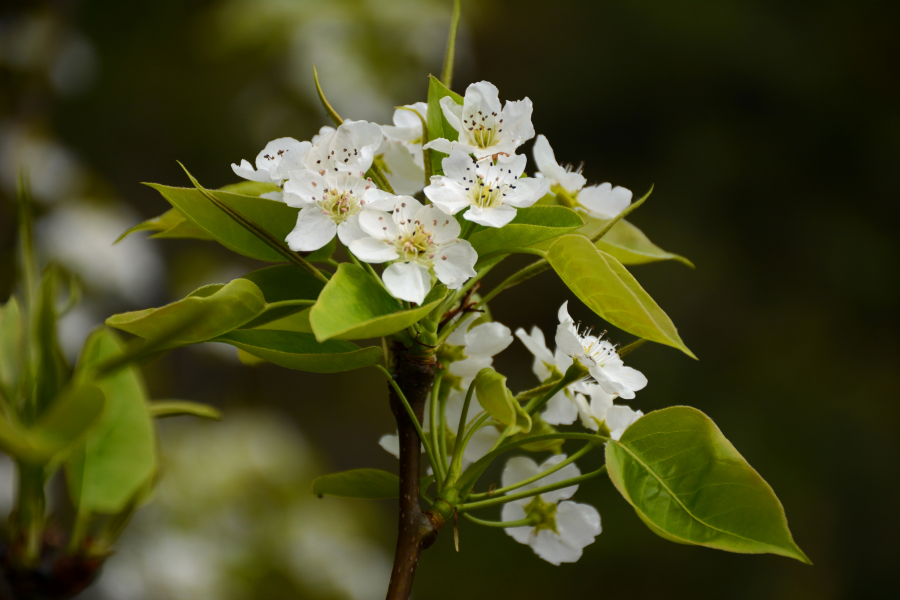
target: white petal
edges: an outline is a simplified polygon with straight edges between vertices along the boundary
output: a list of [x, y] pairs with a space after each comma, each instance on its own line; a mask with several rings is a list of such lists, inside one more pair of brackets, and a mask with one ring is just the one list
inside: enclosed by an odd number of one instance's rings
[[460, 151], [453, 151], [448, 156], [443, 159], [442, 164], [444, 175], [454, 180], [462, 183], [473, 177], [475, 172], [475, 163], [468, 154]]
[[545, 411], [541, 415], [545, 422], [554, 425], [573, 424], [578, 416], [578, 410], [574, 402], [562, 391], [556, 394], [547, 402]]
[[516, 209], [511, 206], [502, 204], [500, 206], [489, 208], [482, 208], [478, 206], [472, 206], [463, 214], [464, 218], [468, 220], [484, 226], [498, 228], [506, 225], [515, 218], [517, 213]]
[[284, 184], [284, 190], [288, 194], [286, 201], [290, 206], [303, 207], [313, 204], [320, 200], [330, 185], [328, 181], [320, 174], [307, 169], [299, 169], [291, 172], [290, 177]]
[[337, 229], [338, 238], [344, 246], [349, 247], [354, 241], [369, 237], [364, 233], [359, 224], [359, 213], [346, 218], [342, 223], [338, 224]]
[[450, 289], [458, 289], [470, 278], [477, 274], [473, 267], [477, 260], [477, 253], [468, 241], [463, 240], [459, 242], [437, 247], [437, 253], [434, 258], [434, 271], [439, 280]]
[[535, 133], [531, 119], [533, 110], [533, 106], [531, 100], [527, 97], [518, 101], [507, 101], [503, 109], [502, 114], [504, 121], [504, 131], [505, 137], [512, 138], [517, 146], [534, 137]]
[[462, 360], [451, 363], [449, 368], [449, 372], [454, 375], [464, 378], [473, 378], [483, 369], [492, 365], [492, 359], [490, 356], [477, 356], [466, 358]]
[[608, 409], [606, 417], [606, 423], [611, 432], [612, 439], [619, 440], [624, 432], [644, 414], [640, 411], [633, 411], [630, 407], [622, 405], [615, 405]]
[[242, 178], [253, 181], [265, 183], [272, 182], [272, 178], [267, 171], [258, 171], [254, 170], [252, 165], [246, 160], [242, 159], [240, 166], [233, 164], [231, 165], [235, 174]]
[[362, 230], [369, 235], [377, 239], [384, 240], [392, 240], [396, 237], [397, 233], [396, 225], [391, 214], [378, 210], [364, 210], [359, 213], [359, 224]]
[[399, 255], [392, 244], [384, 240], [371, 237], [366, 237], [352, 241], [349, 247], [350, 251], [360, 260], [369, 263], [374, 263], [378, 264], [398, 259]]
[[581, 548], [573, 548], [565, 544], [560, 536], [556, 533], [546, 529], [537, 532], [537, 534], [530, 537], [528, 543], [539, 557], [548, 562], [557, 566], [564, 562], [569, 563], [575, 562], [581, 557], [582, 553]]
[[282, 202], [286, 203], [285, 198], [283, 191], [274, 191], [272, 192], [268, 192], [264, 193], [259, 196], [260, 198]]
[[579, 338], [573, 333], [570, 323], [561, 323], [557, 328], [555, 339], [557, 347], [569, 356], [576, 357], [580, 356], [584, 354], [584, 348]]
[[538, 178], [525, 178], [517, 181], [516, 185], [516, 189], [510, 189], [506, 192], [506, 196], [503, 200], [505, 204], [518, 208], [525, 208], [533, 205], [549, 192], [549, 184], [546, 179]]
[[599, 423], [594, 417], [592, 408], [587, 399], [584, 395], [579, 393], [574, 395], [575, 405], [582, 424], [585, 428], [595, 431], [599, 431]]
[[601, 521], [599, 513], [595, 507], [585, 504], [567, 501], [559, 503], [557, 511], [556, 520], [558, 532], [565, 543], [573, 547], [582, 548], [592, 543], [595, 537], [602, 532]]
[[457, 220], [439, 209], [435, 210], [431, 207], [433, 209], [426, 214], [423, 214], [423, 218], [431, 220], [430, 226], [433, 233], [433, 240], [435, 244], [440, 245], [451, 243], [456, 243], [461, 231], [460, 225]]
[[[607, 365], [604, 369], [611, 378], [621, 384], [631, 392], [631, 397], [633, 397], [633, 392], [638, 391], [646, 387], [648, 380], [642, 373], [633, 368], [622, 365]], [[622, 398], [628, 398], [623, 395]]]
[[622, 187], [612, 188], [611, 184], [605, 183], [598, 186], [590, 186], [581, 190], [576, 199], [591, 215], [601, 219], [611, 219], [615, 217], [631, 204], [632, 192]]
[[383, 273], [382, 278], [389, 292], [396, 298], [417, 304], [421, 304], [431, 287], [431, 277], [428, 269], [421, 265], [414, 263], [398, 263], [391, 264]]
[[398, 194], [411, 195], [416, 193], [424, 187], [424, 168], [416, 164], [413, 155], [402, 143], [386, 140], [383, 146], [384, 152], [382, 157], [386, 166], [384, 173], [393, 190]]
[[479, 313], [470, 313], [466, 315], [457, 315], [454, 320], [463, 319], [463, 322], [459, 325], [456, 328], [447, 339], [446, 342], [451, 345], [465, 345], [466, 341], [466, 336], [469, 326], [479, 317]]
[[462, 130], [461, 122], [460, 122], [463, 106], [458, 104], [450, 96], [446, 96], [440, 99], [440, 105], [444, 116], [450, 125], [458, 131]]
[[[530, 485], [537, 487], [558, 483], [581, 475], [580, 469], [572, 462], [561, 469], [538, 481]], [[555, 503], [569, 498], [578, 490], [578, 484], [550, 492], [541, 493], [541, 498], [548, 503]], [[538, 469], [542, 472], [561, 463], [568, 458], [565, 454], [560, 454], [549, 457]]]
[[533, 157], [538, 168], [545, 176], [549, 177], [549, 173], [559, 168], [556, 158], [547, 138], [543, 135], [538, 135], [533, 148]]
[[433, 176], [430, 185], [424, 188], [424, 192], [430, 201], [442, 211], [449, 215], [454, 215], [471, 204], [471, 199], [469, 193], [465, 191], [463, 185], [449, 178], [440, 176]]
[[381, 437], [378, 443], [385, 450], [389, 453], [398, 458], [400, 453], [399, 444], [399, 435], [395, 434], [388, 434]]
[[445, 138], [439, 138], [432, 140], [423, 146], [423, 149], [430, 149], [449, 154], [453, 151], [454, 147], [457, 143]]
[[[504, 505], [501, 514], [501, 521], [518, 521], [524, 519], [527, 515], [524, 507], [530, 499], [518, 500], [510, 502]], [[532, 535], [533, 528], [528, 526], [523, 527], [505, 528], [504, 531], [516, 541], [522, 544], [528, 544], [529, 537]]]
[[570, 323], [574, 322], [569, 314], [567, 309], [568, 301], [565, 301], [561, 306], [558, 311], [558, 319], [561, 324], [566, 322]]
[[337, 228], [335, 223], [317, 207], [302, 208], [298, 214], [297, 222], [292, 232], [287, 236], [286, 241], [291, 250], [298, 252], [303, 251], [312, 251], [321, 248], [334, 238]]
[[474, 114], [481, 111], [485, 114], [496, 113], [501, 113], [501, 105], [499, 99], [499, 90], [492, 83], [485, 81], [481, 81], [469, 85], [465, 93], [463, 104], [461, 108], [466, 114]]
[[485, 356], [492, 357], [504, 350], [512, 343], [513, 339], [510, 329], [501, 323], [493, 322], [479, 325], [469, 330], [466, 336], [466, 348], [465, 352], [467, 356]]
[[517, 456], [508, 460], [501, 475], [501, 479], [502, 487], [505, 487], [516, 484], [539, 474], [540, 470], [537, 464], [530, 458], [523, 456]]

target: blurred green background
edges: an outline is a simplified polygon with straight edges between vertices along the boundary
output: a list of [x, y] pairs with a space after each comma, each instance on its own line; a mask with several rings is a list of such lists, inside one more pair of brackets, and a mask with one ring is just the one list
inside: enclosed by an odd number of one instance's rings
[[[896, 579], [900, 457], [900, 354], [897, 347], [900, 251], [896, 227], [900, 210], [895, 184], [900, 155], [900, 3], [877, 1], [608, 1], [465, 0], [454, 89], [485, 78], [500, 87], [501, 99], [532, 98], [536, 131], [547, 135], [561, 162], [582, 163], [589, 182], [611, 181], [642, 195], [653, 183], [654, 195], [631, 219], [661, 247], [694, 260], [696, 271], [675, 263], [635, 267], [632, 271], [674, 320], [699, 363], [663, 346], [645, 347], [628, 359], [651, 380], [631, 405], [644, 411], [685, 403], [705, 411], [779, 494], [796, 540], [816, 566], [772, 556], [742, 556], [671, 544], [650, 533], [606, 480], [583, 485], [575, 499], [598, 506], [605, 530], [577, 564], [552, 567], [502, 533], [460, 522], [461, 553], [446, 534], [424, 556], [417, 579], [417, 598], [603, 597], [608, 598], [873, 598]], [[111, 241], [129, 225], [167, 210], [166, 201], [139, 181], [188, 185], [177, 159], [210, 188], [236, 181], [229, 164], [254, 156], [270, 138], [309, 139], [327, 120], [315, 100], [311, 66], [315, 62], [328, 97], [343, 117], [389, 123], [393, 106], [425, 99], [427, 73], [440, 71], [451, 0], [241, 0], [133, 2], [86, 0], [79, 2], [5, 2], [0, 21], [0, 299], [11, 289], [13, 240], [10, 204], [17, 165], [28, 165], [43, 215], [38, 231], [44, 251], [83, 272], [88, 292], [86, 307], [63, 324], [69, 347], [109, 313], [160, 304], [204, 284], [229, 279], [257, 266], [209, 243], [183, 241]], [[293, 428], [322, 471], [368, 466], [393, 469], [396, 461], [376, 446], [380, 435], [393, 431], [384, 384], [375, 370], [332, 376], [241, 366], [228, 351], [181, 350], [145, 368], [152, 394], [214, 403], [234, 420], [259, 411]], [[256, 564], [233, 576], [269, 584], [185, 595], [138, 585], [118, 598], [382, 598], [386, 571], [361, 592], [305, 591]], [[559, 303], [571, 297], [550, 272], [494, 300], [493, 313], [511, 328], [536, 324], [550, 332]], [[345, 504], [374, 554], [391, 555], [395, 520], [392, 503]], [[529, 353], [517, 342], [494, 361], [519, 390], [532, 383]], [[359, 575], [346, 549], [330, 554], [336, 572]], [[166, 513], [154, 508], [134, 527], [149, 532]], [[313, 475], [305, 471], [290, 481], [299, 499]], [[510, 260], [487, 280], [494, 283], [524, 260]], [[575, 317], [596, 322], [581, 304], [572, 304]], [[101, 586], [85, 597], [117, 597]], [[190, 424], [164, 436], [190, 436]], [[330, 547], [324, 533], [309, 548]], [[191, 504], [190, 484], [179, 500]]]

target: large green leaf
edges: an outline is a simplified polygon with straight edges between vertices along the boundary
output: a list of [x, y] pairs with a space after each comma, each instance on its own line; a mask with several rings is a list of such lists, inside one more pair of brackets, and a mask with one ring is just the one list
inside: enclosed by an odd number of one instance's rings
[[[618, 259], [624, 265], [635, 265], [644, 264], [666, 260], [676, 260], [694, 269], [693, 263], [685, 257], [666, 251], [656, 245], [637, 227], [624, 219], [620, 219], [601, 239], [596, 242], [597, 247]], [[584, 227], [576, 232], [591, 238], [605, 227], [608, 221], [586, 216]]]
[[[283, 262], [285, 257], [245, 228], [216, 206], [196, 188], [179, 188], [153, 184], [148, 184], [159, 192], [185, 217], [225, 247], [240, 254], [260, 260], [271, 262]], [[283, 202], [222, 191], [211, 191], [216, 198], [262, 228], [280, 240], [284, 240], [295, 226], [299, 209], [290, 207]]]
[[516, 217], [508, 224], [501, 228], [477, 226], [468, 239], [480, 258], [493, 253], [513, 252], [517, 249], [528, 247], [573, 231], [583, 226], [583, 220], [574, 210], [560, 206], [536, 206], [517, 210]]
[[104, 410], [106, 399], [103, 392], [96, 386], [88, 384], [65, 387], [31, 428], [25, 428], [9, 420], [0, 413], [0, 449], [10, 455], [31, 463], [42, 464], [47, 463], [74, 446], [97, 422]]
[[217, 338], [213, 341], [229, 344], [251, 355], [284, 367], [297, 370], [326, 373], [346, 371], [373, 365], [379, 361], [382, 355], [382, 349], [378, 347], [361, 348], [349, 342], [340, 340], [329, 340], [321, 343], [317, 341], [314, 335], [294, 332], [260, 329], [233, 331]]
[[782, 506], [771, 488], [746, 461], [705, 414], [690, 407], [676, 406], [653, 412], [641, 418], [628, 428], [619, 441], [611, 440], [606, 448], [606, 459], [609, 475], [616, 487], [651, 530], [668, 540], [742, 553], [773, 553], [812, 564], [792, 539]]
[[23, 367], [23, 336], [24, 328], [18, 302], [15, 297], [11, 297], [6, 304], [0, 307], [0, 392], [8, 395], [7, 401], [14, 402], [17, 398], [17, 392], [21, 379]]
[[515, 399], [506, 385], [506, 377], [500, 374], [491, 368], [483, 368], [477, 375], [475, 381], [475, 392], [477, 401], [494, 420], [510, 428], [510, 434], [531, 432], [532, 424], [531, 417], [526, 413]]
[[[441, 98], [449, 96], [458, 104], [463, 104], [463, 98], [443, 85], [436, 77], [430, 76], [427, 101], [428, 105], [427, 120], [428, 140], [443, 138], [453, 141], [458, 140], [458, 131], [452, 127], [444, 116], [440, 103]], [[433, 175], [442, 175], [442, 159], [448, 155], [431, 149]]]
[[[88, 434], [83, 443], [66, 463], [66, 474], [72, 500], [79, 510], [94, 513], [112, 514], [121, 511], [156, 472], [156, 442], [152, 419], [148, 411], [147, 396], [138, 368], [131, 365], [95, 382], [108, 398], [107, 407], [98, 423]], [[79, 361], [76, 378], [87, 378], [97, 366], [121, 354], [122, 344], [111, 330], [102, 329], [93, 333], [86, 342]]]
[[260, 326], [309, 308], [315, 303], [325, 284], [321, 281], [313, 277], [305, 270], [295, 265], [277, 265], [258, 270], [243, 276], [242, 279], [253, 282], [262, 292], [267, 305], [263, 313], [255, 319], [242, 327], [251, 328]]
[[397, 498], [399, 494], [399, 476], [385, 471], [374, 469], [356, 469], [343, 472], [330, 474], [317, 478], [312, 485], [312, 493], [320, 497], [330, 496], [365, 499], [384, 499]]
[[265, 311], [267, 304], [262, 291], [251, 281], [241, 278], [233, 281], [221, 287], [207, 286], [184, 299], [162, 307], [115, 315], [106, 320], [107, 325], [133, 334], [148, 340], [154, 340], [177, 331], [166, 343], [167, 347], [174, 347], [207, 341], [246, 324], [257, 318]]
[[198, 239], [210, 241], [215, 239], [205, 231], [187, 219], [176, 209], [172, 208], [161, 215], [142, 222], [126, 230], [115, 242], [118, 243], [133, 233], [141, 231], [150, 231], [154, 232], [149, 238], [170, 239]]
[[317, 302], [310, 312], [310, 322], [317, 339], [321, 341], [332, 339], [366, 339], [390, 335], [414, 324], [436, 308], [446, 295], [446, 287], [440, 284], [434, 287], [419, 307], [404, 311], [400, 302], [391, 296], [378, 281], [361, 267], [348, 263], [342, 263], [321, 293]]
[[685, 346], [671, 320], [619, 261], [594, 246], [588, 238], [574, 233], [560, 237], [553, 243], [547, 253], [547, 260], [566, 285], [593, 311], [611, 324], [639, 337], [677, 348], [694, 358], [694, 354]]

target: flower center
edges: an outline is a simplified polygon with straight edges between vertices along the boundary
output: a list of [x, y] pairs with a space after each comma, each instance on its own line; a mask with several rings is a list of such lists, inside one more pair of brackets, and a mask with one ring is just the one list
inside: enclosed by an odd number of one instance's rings
[[433, 261], [435, 249], [432, 232], [426, 230], [422, 223], [408, 221], [398, 227], [398, 233], [395, 243], [396, 250], [401, 256], [401, 260], [408, 261], [415, 261], [430, 266]]
[[558, 534], [556, 523], [557, 504], [546, 503], [539, 495], [534, 497], [532, 501], [524, 507], [527, 517], [536, 522], [534, 526], [535, 535], [542, 529], [550, 530]]
[[498, 113], [485, 114], [478, 110], [477, 114], [471, 113], [467, 118], [464, 114], [463, 122], [464, 130], [468, 132], [469, 138], [480, 148], [487, 148], [493, 145], [496, 141], [498, 135], [502, 130], [502, 125], [503, 119], [497, 119]]
[[489, 208], [496, 207], [502, 204], [502, 199], [505, 195], [508, 185], [504, 184], [500, 184], [495, 181], [486, 181], [481, 174], [477, 175], [470, 191], [470, 197], [473, 204], [482, 208]]
[[319, 202], [319, 205], [325, 214], [329, 216], [335, 223], [342, 223], [349, 217], [355, 214], [359, 211], [360, 205], [359, 201], [353, 194], [348, 191], [343, 191], [334, 189], [327, 190], [323, 197]]

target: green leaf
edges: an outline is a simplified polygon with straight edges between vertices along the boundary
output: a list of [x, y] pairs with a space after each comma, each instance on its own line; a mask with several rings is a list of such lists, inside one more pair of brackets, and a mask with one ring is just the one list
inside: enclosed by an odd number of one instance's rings
[[259, 329], [233, 331], [217, 338], [213, 341], [229, 344], [251, 355], [284, 367], [297, 370], [326, 373], [346, 371], [373, 365], [379, 361], [383, 350], [379, 347], [360, 348], [352, 343], [340, 340], [331, 340], [321, 343], [317, 341], [314, 335], [294, 332]]
[[602, 318], [618, 328], [645, 339], [674, 347], [695, 358], [694, 354], [685, 346], [671, 320], [625, 268], [613, 257], [595, 247], [588, 238], [574, 233], [558, 238], [547, 252], [547, 260], [566, 285], [575, 293], [577, 297]]
[[[665, 251], [655, 244], [638, 228], [626, 220], [622, 219], [614, 225], [609, 232], [596, 242], [597, 247], [603, 251], [613, 256], [624, 265], [638, 265], [667, 260], [676, 260], [694, 269], [693, 263], [685, 257]], [[608, 222], [588, 216], [584, 227], [575, 232], [591, 238], [603, 229]]]
[[312, 493], [320, 497], [329, 496], [364, 499], [390, 499], [399, 497], [399, 477], [391, 473], [376, 469], [356, 469], [343, 472], [330, 474], [317, 478], [312, 485]]
[[107, 325], [133, 334], [151, 341], [177, 330], [177, 334], [165, 343], [169, 348], [203, 342], [245, 325], [261, 315], [268, 305], [262, 291], [252, 282], [246, 279], [237, 279], [219, 288], [207, 286], [184, 299], [162, 307], [114, 315], [105, 321]]
[[325, 285], [323, 282], [313, 277], [305, 270], [295, 265], [276, 265], [246, 274], [241, 279], [250, 281], [256, 285], [263, 294], [266, 304], [263, 313], [242, 327], [247, 328], [254, 328], [310, 308], [315, 302]]
[[476, 227], [468, 239], [478, 254], [480, 260], [489, 254], [511, 252], [517, 249], [528, 247], [573, 231], [582, 227], [584, 222], [576, 212], [568, 208], [560, 206], [537, 206], [518, 209], [516, 217], [507, 225], [501, 228], [496, 228], [480, 226]]
[[446, 295], [447, 289], [442, 285], [436, 285], [424, 300], [422, 306], [404, 311], [403, 306], [385, 290], [381, 283], [359, 266], [343, 262], [321, 293], [317, 302], [310, 312], [310, 322], [317, 339], [321, 341], [332, 339], [367, 339], [389, 335], [405, 329], [420, 320], [437, 307]]
[[125, 231], [114, 243], [118, 243], [133, 233], [141, 231], [155, 231], [149, 238], [170, 239], [199, 239], [209, 241], [215, 239], [202, 229], [186, 219], [178, 210], [173, 208], [159, 216], [145, 221], [134, 226]]
[[746, 461], [705, 414], [691, 407], [677, 406], [653, 412], [641, 418], [626, 430], [619, 441], [611, 440], [606, 448], [606, 461], [610, 478], [623, 496], [635, 509], [640, 518], [656, 533], [672, 541], [742, 553], [773, 553], [812, 564], [791, 538], [783, 508], [772, 489]]
[[178, 416], [193, 416], [220, 421], [222, 417], [221, 411], [211, 406], [203, 404], [186, 401], [172, 400], [150, 402], [148, 408], [150, 415], [154, 418], [162, 418]]
[[495, 420], [504, 425], [512, 427], [509, 434], [521, 433], [528, 433], [532, 427], [531, 417], [526, 413], [515, 399], [506, 385], [506, 377], [500, 374], [491, 368], [483, 368], [477, 375], [475, 381], [475, 391], [478, 402]]
[[[194, 188], [179, 188], [153, 184], [146, 184], [158, 191], [182, 214], [191, 222], [225, 247], [242, 255], [268, 262], [284, 262], [284, 256], [245, 228], [216, 206], [198, 190]], [[299, 209], [290, 207], [283, 202], [222, 191], [211, 191], [215, 198], [237, 211], [279, 240], [284, 240], [295, 226]]]
[[310, 322], [311, 307], [298, 312], [260, 325], [254, 329], [269, 330], [286, 331], [312, 334], [313, 332]]
[[[453, 141], [458, 141], [458, 132], [449, 123], [444, 116], [440, 103], [441, 97], [450, 96], [458, 104], [463, 105], [463, 98], [443, 85], [436, 77], [430, 76], [427, 101], [428, 105], [427, 121], [428, 139], [432, 140], [443, 138]], [[433, 173], [437, 175], [443, 175], [442, 166], [442, 160], [447, 154], [431, 150]]]
[[[98, 380], [96, 384], [105, 394], [108, 400], [106, 409], [96, 426], [90, 431], [81, 446], [66, 463], [66, 474], [72, 500], [81, 512], [112, 514], [121, 511], [156, 472], [156, 442], [152, 419], [147, 409], [147, 395], [138, 367], [130, 366]], [[101, 329], [93, 333], [86, 342], [79, 361], [76, 378], [88, 378], [97, 366], [112, 358], [122, 354], [123, 345], [111, 330]]]
[[61, 274], [53, 264], [44, 269], [40, 285], [37, 308], [33, 316], [34, 320], [36, 362], [34, 375], [35, 381], [35, 401], [38, 415], [52, 402], [69, 378], [70, 369], [59, 345], [57, 331], [57, 314], [55, 306], [57, 295], [57, 281]]
[[0, 393], [4, 394], [9, 402], [15, 402], [18, 396], [17, 392], [20, 384], [23, 366], [22, 362], [23, 354], [23, 334], [24, 330], [21, 313], [18, 302], [15, 297], [11, 297], [7, 303], [0, 307]]
[[272, 192], [280, 192], [283, 190], [274, 183], [265, 183], [246, 180], [231, 184], [226, 185], [220, 188], [220, 191], [228, 192], [245, 196], [258, 197], [264, 194]]
[[106, 398], [102, 390], [93, 385], [67, 386], [44, 412], [32, 428], [24, 428], [0, 415], [0, 449], [12, 456], [31, 463], [45, 464], [68, 450], [81, 439], [90, 428], [96, 424], [104, 410]]

